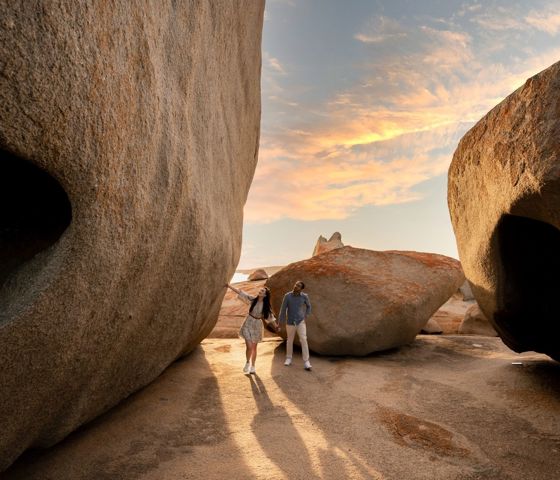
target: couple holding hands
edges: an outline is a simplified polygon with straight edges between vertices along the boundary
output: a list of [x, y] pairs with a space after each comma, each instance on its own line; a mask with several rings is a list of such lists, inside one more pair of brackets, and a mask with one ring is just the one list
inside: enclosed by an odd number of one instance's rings
[[309, 359], [309, 350], [307, 341], [305, 320], [312, 310], [308, 295], [302, 292], [306, 284], [298, 280], [295, 284], [292, 291], [285, 294], [280, 311], [279, 318], [277, 323], [271, 308], [269, 287], [262, 287], [256, 296], [252, 296], [228, 284], [227, 287], [234, 291], [242, 301], [249, 305], [249, 312], [240, 329], [239, 335], [246, 341], [246, 364], [242, 371], [246, 374], [256, 374], [255, 367], [258, 343], [262, 341], [263, 333], [263, 320], [268, 324], [273, 326], [279, 332], [281, 323], [286, 323], [287, 336], [286, 357], [284, 365], [288, 366], [292, 364], [293, 344], [296, 331], [301, 345], [304, 368], [308, 371], [312, 369]]

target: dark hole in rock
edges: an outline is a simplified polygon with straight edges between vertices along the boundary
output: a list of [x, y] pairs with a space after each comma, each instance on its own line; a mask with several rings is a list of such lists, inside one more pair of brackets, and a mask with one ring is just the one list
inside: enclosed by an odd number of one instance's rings
[[547, 353], [555, 357], [555, 352], [560, 352], [558, 342], [560, 335], [559, 307], [556, 296], [560, 290], [560, 230], [547, 223], [528, 218], [511, 215], [504, 215], [499, 222], [497, 231], [501, 260], [503, 268], [503, 275], [498, 286], [498, 308], [494, 318], [497, 323], [507, 332], [507, 337], [523, 350], [534, 350]]
[[71, 222], [72, 214], [70, 201], [65, 191], [52, 176], [25, 160], [0, 149], [0, 287], [10, 274], [41, 251], [54, 244]]

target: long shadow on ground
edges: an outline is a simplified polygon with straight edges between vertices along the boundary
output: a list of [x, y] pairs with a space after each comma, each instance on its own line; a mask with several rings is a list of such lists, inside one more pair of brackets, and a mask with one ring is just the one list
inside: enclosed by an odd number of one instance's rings
[[217, 381], [204, 355], [203, 350], [199, 347], [187, 357], [174, 363], [158, 379], [142, 390], [131, 396], [116, 407], [72, 434], [59, 444], [47, 450], [27, 452], [6, 471], [1, 474], [2, 480], [125, 480], [148, 476], [155, 478], [171, 478], [170, 473], [177, 479], [180, 472], [189, 473], [189, 466], [202, 462], [206, 457], [197, 455], [197, 449], [223, 445], [224, 449], [234, 453], [226, 462], [214, 462], [204, 466], [209, 478], [227, 478], [228, 471], [237, 471], [241, 478], [250, 478], [251, 474], [240, 454], [234, 454], [239, 449], [230, 439]]
[[[362, 358], [313, 357], [314, 369], [312, 373], [304, 372], [299, 366], [283, 367], [284, 346], [276, 347], [272, 366], [272, 377], [284, 394], [320, 428], [332, 447], [354, 461], [354, 467], [367, 465], [386, 478], [444, 479], [558, 479], [560, 461], [560, 365], [542, 355], [520, 356], [510, 351], [495, 338], [451, 336], [416, 340], [413, 344], [393, 351]], [[342, 478], [336, 463], [329, 462], [333, 457], [332, 452], [324, 452], [324, 464], [330, 463], [331, 478]]]

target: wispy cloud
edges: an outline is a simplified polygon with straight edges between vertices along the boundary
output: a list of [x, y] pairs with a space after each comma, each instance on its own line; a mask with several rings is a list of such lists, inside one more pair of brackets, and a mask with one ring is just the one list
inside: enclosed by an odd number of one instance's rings
[[271, 56], [268, 52], [264, 52], [263, 57], [263, 62], [265, 66], [265, 69], [269, 69], [276, 73], [278, 73], [282, 75], [286, 75], [286, 70], [277, 58]]
[[527, 23], [522, 19], [515, 18], [508, 9], [500, 7], [494, 11], [476, 15], [472, 17], [472, 21], [484, 29], [497, 31], [516, 30], [526, 30], [528, 27]]
[[396, 20], [383, 16], [379, 16], [372, 19], [362, 32], [359, 32], [353, 36], [357, 40], [364, 43], [380, 43], [392, 39], [406, 37], [407, 34], [403, 27]]
[[559, 14], [560, 3], [556, 1], [547, 3], [541, 3], [540, 8], [534, 8], [527, 12], [523, 4], [513, 3], [505, 5], [495, 5], [484, 8], [479, 4], [467, 5], [462, 8], [458, 15], [469, 17], [470, 21], [489, 31], [496, 31], [500, 32], [511, 31], [521, 31], [528, 32], [534, 29], [539, 30], [548, 34], [554, 37], [560, 30], [560, 12]]
[[531, 11], [525, 20], [527, 24], [537, 29], [545, 32], [553, 36], [557, 35], [560, 30], [560, 14], [559, 9], [560, 5], [556, 5], [555, 7], [550, 6], [550, 7], [543, 11]]
[[[507, 11], [496, 8], [489, 10], [478, 3], [464, 6], [453, 18], [428, 20], [411, 25], [386, 17], [375, 17], [352, 37], [372, 52], [359, 67], [363, 73], [353, 86], [332, 93], [326, 102], [304, 105], [293, 100], [288, 89], [282, 87], [282, 79], [286, 74], [286, 67], [275, 68], [269, 55], [263, 65], [274, 82], [263, 84], [263, 91], [282, 109], [292, 108], [293, 112], [284, 121], [263, 127], [259, 162], [245, 211], [248, 222], [269, 222], [285, 218], [308, 220], [346, 218], [365, 205], [385, 205], [415, 201], [421, 198], [415, 186], [446, 171], [457, 142], [466, 129], [528, 78], [560, 59], [560, 46], [549, 46], [537, 54], [517, 35], [521, 28], [554, 35], [560, 28], [560, 21], [550, 14], [550, 6], [524, 11], [514, 5]], [[495, 55], [498, 50], [501, 54], [499, 61]]]
[[455, 145], [467, 125], [461, 125], [402, 135], [391, 140], [360, 145], [336, 145], [330, 149], [321, 149], [321, 145], [312, 146], [297, 139], [288, 140], [295, 133], [285, 133], [290, 148], [283, 148], [278, 145], [264, 145], [261, 151], [261, 163], [255, 175], [245, 219], [250, 222], [268, 222], [286, 218], [306, 220], [345, 218], [364, 205], [370, 204], [381, 205], [404, 203], [422, 198], [413, 190], [414, 186], [446, 171], [451, 150], [441, 151], [434, 149], [434, 144]]

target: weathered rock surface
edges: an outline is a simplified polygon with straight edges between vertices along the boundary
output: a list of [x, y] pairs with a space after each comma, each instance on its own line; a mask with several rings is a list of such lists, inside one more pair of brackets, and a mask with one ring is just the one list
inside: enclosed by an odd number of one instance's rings
[[[305, 292], [309, 294], [312, 306], [312, 312], [307, 323], [308, 342], [311, 350], [317, 353], [331, 355], [363, 355], [400, 346], [411, 342], [432, 315], [465, 280], [458, 261], [445, 256], [425, 253], [392, 251], [380, 252], [346, 246], [290, 265], [269, 278], [266, 284], [271, 289], [274, 312], [278, 312], [285, 292], [290, 291], [297, 280], [303, 280], [306, 285]], [[285, 337], [285, 327], [280, 334]]]
[[51, 445], [157, 377], [174, 359], [191, 350], [212, 330], [228, 280], [239, 260], [243, 207], [257, 160], [260, 113], [260, 42], [264, 2], [252, 0], [232, 2], [197, 1], [117, 2], [56, 2], [34, 1], [0, 3], [0, 268], [0, 471], [26, 448]]
[[341, 239], [341, 234], [338, 232], [334, 232], [328, 241], [322, 234], [317, 241], [316, 245], [313, 252], [312, 256], [318, 255], [334, 249], [340, 248], [344, 246]]
[[475, 299], [473, 294], [472, 289], [467, 279], [461, 286], [458, 291], [459, 292], [461, 296], [463, 301], [472, 301]]
[[421, 332], [421, 333], [428, 334], [439, 334], [443, 333], [443, 329], [442, 328], [438, 323], [437, 321], [432, 318], [430, 318], [426, 324], [422, 327]]
[[465, 312], [465, 316], [459, 328], [459, 334], [468, 334], [488, 336], [498, 336], [496, 331], [480, 309], [477, 303], [475, 303]]
[[251, 273], [248, 278], [249, 281], [265, 280], [268, 279], [268, 275], [266, 271], [263, 269], [257, 269]]
[[456, 292], [437, 310], [431, 318], [442, 328], [443, 334], [457, 334], [460, 326], [464, 318], [465, 313], [475, 301], [463, 301], [461, 292]]
[[558, 251], [560, 244], [560, 71], [559, 62], [532, 78], [493, 109], [463, 137], [454, 155], [448, 178], [448, 203], [462, 265], [481, 309], [507, 345], [516, 351], [534, 350], [560, 359], [560, 324], [556, 294], [560, 288], [560, 258]]
[[246, 378], [240, 371], [245, 362], [245, 344], [239, 340], [206, 339], [190, 355], [170, 367], [150, 385], [126, 399], [119, 406], [50, 449], [24, 456], [2, 475], [2, 480], [171, 480], [188, 479], [275, 480], [280, 479], [375, 480], [557, 480], [560, 463], [557, 453], [560, 427], [560, 366], [540, 353], [514, 354], [498, 338], [455, 336], [421, 336], [409, 346], [365, 358], [339, 357], [312, 357], [314, 373], [304, 372], [299, 355], [290, 369], [284, 366], [285, 347], [275, 340], [267, 340], [259, 345], [256, 375]]

